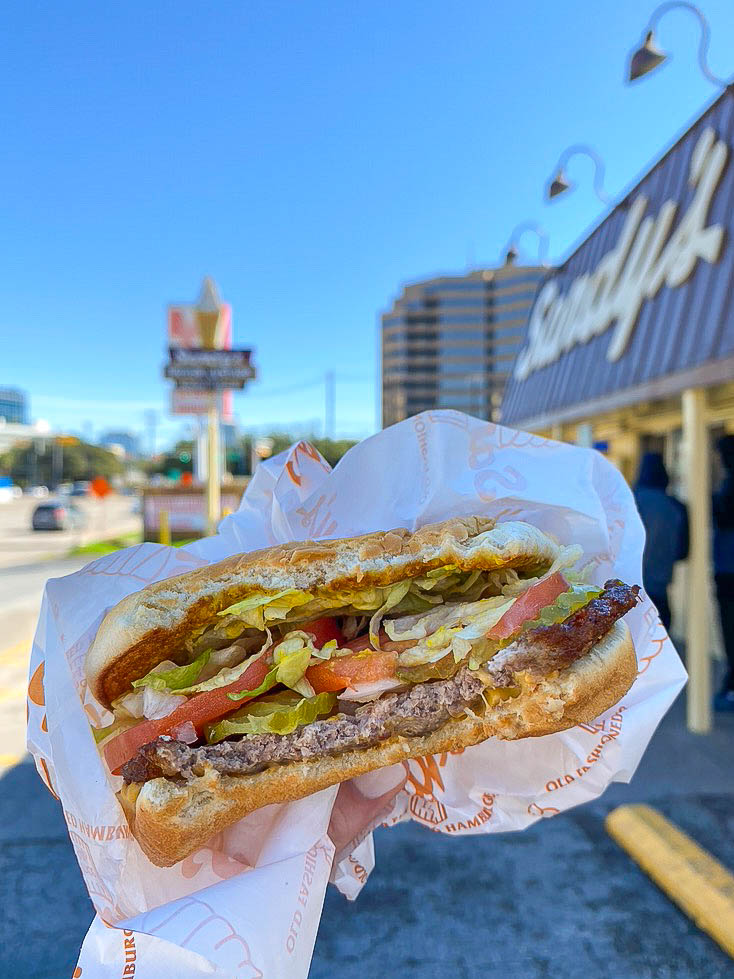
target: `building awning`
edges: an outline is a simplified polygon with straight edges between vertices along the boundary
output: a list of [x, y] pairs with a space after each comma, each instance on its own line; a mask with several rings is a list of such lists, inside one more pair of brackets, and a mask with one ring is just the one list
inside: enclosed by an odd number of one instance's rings
[[729, 86], [560, 267], [551, 271], [538, 291], [529, 320], [527, 340], [515, 362], [502, 405], [502, 423], [537, 428], [592, 415], [643, 400], [674, 395], [688, 387], [714, 385], [734, 378], [734, 86]]

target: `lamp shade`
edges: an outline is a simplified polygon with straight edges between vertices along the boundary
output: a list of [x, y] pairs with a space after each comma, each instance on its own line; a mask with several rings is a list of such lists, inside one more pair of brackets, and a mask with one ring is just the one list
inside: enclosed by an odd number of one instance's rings
[[547, 196], [550, 201], [570, 189], [571, 184], [566, 177], [563, 169], [559, 169], [552, 179], [547, 188]]
[[655, 45], [653, 31], [648, 31], [644, 44], [634, 51], [629, 60], [628, 73], [628, 81], [633, 82], [641, 78], [655, 69], [667, 58], [666, 54], [658, 49]]

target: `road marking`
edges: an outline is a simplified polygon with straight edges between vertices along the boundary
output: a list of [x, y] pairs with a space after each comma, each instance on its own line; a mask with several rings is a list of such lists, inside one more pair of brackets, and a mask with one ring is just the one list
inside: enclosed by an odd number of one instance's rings
[[734, 876], [705, 850], [653, 808], [643, 804], [622, 805], [609, 814], [605, 821], [606, 830], [667, 895], [673, 901], [693, 920], [698, 927], [710, 935], [730, 956], [734, 957]]
[[32, 639], [29, 638], [21, 641], [7, 648], [0, 653], [0, 663], [6, 663], [20, 658], [19, 654], [26, 652], [29, 652], [32, 645]]
[[19, 763], [23, 759], [23, 754], [0, 754], [0, 767], [12, 767]]

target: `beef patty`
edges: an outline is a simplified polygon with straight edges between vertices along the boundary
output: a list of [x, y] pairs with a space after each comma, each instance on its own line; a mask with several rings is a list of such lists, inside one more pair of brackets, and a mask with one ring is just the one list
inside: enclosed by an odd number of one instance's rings
[[[480, 704], [485, 682], [465, 665], [450, 679], [420, 683], [403, 692], [388, 694], [358, 709], [354, 715], [341, 714], [306, 725], [287, 735], [266, 734], [249, 736], [208, 746], [191, 747], [182, 742], [163, 737], [143, 746], [121, 771], [126, 782], [144, 782], [157, 777], [189, 778], [202, 775], [210, 768], [227, 775], [243, 775], [257, 772], [272, 764], [337, 754], [356, 748], [367, 748], [396, 735], [421, 736], [436, 730], [452, 717], [462, 716], [469, 709]], [[636, 602], [639, 587], [608, 580], [602, 594], [561, 623], [528, 631], [487, 663], [485, 668], [496, 688], [512, 686], [517, 671], [543, 676], [565, 668], [587, 653]]]

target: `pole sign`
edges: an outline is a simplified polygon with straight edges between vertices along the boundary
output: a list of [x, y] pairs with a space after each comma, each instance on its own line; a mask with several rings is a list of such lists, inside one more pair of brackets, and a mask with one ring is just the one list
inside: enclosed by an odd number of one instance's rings
[[232, 349], [222, 350], [198, 348], [182, 348], [170, 347], [170, 363], [165, 368], [164, 375], [175, 382], [177, 388], [185, 388], [208, 392], [229, 389], [242, 389], [255, 375], [255, 370], [250, 361], [251, 349]]
[[[173, 347], [178, 350], [209, 349], [212, 344], [216, 350], [229, 350], [232, 344], [232, 311], [230, 303], [220, 303], [219, 316], [215, 324], [208, 323], [206, 313], [202, 317], [200, 308], [195, 304], [174, 304], [167, 308], [167, 331], [169, 352]], [[176, 414], [206, 415], [211, 403], [211, 388], [176, 384], [171, 391], [171, 413]], [[233, 409], [233, 387], [220, 389], [221, 401], [221, 416], [224, 421], [231, 420]]]

